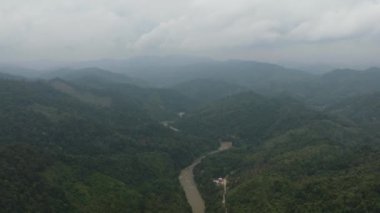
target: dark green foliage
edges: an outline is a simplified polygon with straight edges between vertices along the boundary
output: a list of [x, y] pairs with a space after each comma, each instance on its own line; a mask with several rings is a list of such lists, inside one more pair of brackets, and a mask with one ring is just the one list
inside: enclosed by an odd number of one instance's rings
[[350, 70], [337, 70], [326, 74], [322, 76], [319, 82], [319, 91], [313, 99], [320, 102], [335, 102], [350, 97], [371, 93], [380, 90], [380, 86], [379, 82], [380, 78], [380, 68], [373, 68], [366, 70], [362, 71]]
[[380, 210], [380, 175], [379, 171], [380, 165], [379, 151], [380, 145], [377, 139], [367, 135], [361, 130], [355, 127], [346, 127], [330, 121], [318, 121], [300, 128], [289, 131], [279, 136], [264, 141], [261, 145], [237, 149], [206, 159], [196, 170], [198, 180], [208, 205], [208, 212], [224, 212], [221, 204], [220, 189], [211, 183], [212, 178], [228, 175], [229, 185], [227, 199], [227, 207], [230, 212], [351, 212], [376, 212]]
[[[200, 155], [217, 147], [217, 142], [226, 140], [234, 142], [234, 149], [205, 158], [195, 170], [197, 180], [206, 202], [208, 212], [225, 212], [221, 204], [222, 190], [212, 183], [212, 178], [228, 177], [227, 209], [231, 212], [380, 212], [380, 188], [379, 97], [378, 93], [366, 94], [378, 90], [378, 70], [373, 69], [362, 72], [346, 70], [333, 72], [320, 77], [266, 64], [237, 61], [182, 66], [183, 70], [191, 72], [162, 76], [161, 80], [169, 78], [178, 83], [201, 77], [203, 79], [182, 83], [171, 89], [142, 88], [131, 84], [138, 84], [134, 80], [123, 75], [96, 69], [87, 69], [57, 73], [65, 80], [35, 81], [10, 80], [5, 74], [0, 77], [0, 105], [0, 209], [6, 212], [191, 212], [178, 181], [179, 171]], [[181, 131], [176, 132], [162, 125], [161, 121], [168, 121]], [[273, 95], [269, 97], [250, 92], [242, 92], [245, 87], [260, 93]], [[183, 118], [179, 118], [178, 112], [187, 112]], [[174, 70], [168, 69], [168, 74], [173, 74]], [[310, 108], [302, 102], [313, 104]]]
[[[188, 212], [189, 208], [179, 185], [177, 177], [179, 169], [186, 166], [193, 158], [216, 145], [199, 138], [181, 133], [176, 133], [166, 128], [150, 117], [150, 113], [140, 107], [139, 102], [125, 95], [105, 90], [87, 90], [59, 80], [60, 87], [55, 87], [54, 82], [42, 82], [1, 81], [0, 88], [1, 101], [0, 110], [0, 148], [4, 149], [1, 156], [1, 171], [5, 173], [1, 176], [3, 201], [2, 206], [10, 211], [31, 212], [140, 212]], [[105, 97], [111, 101], [109, 105], [99, 105], [82, 97], [101, 100]], [[34, 145], [23, 152], [23, 144]], [[36, 150], [46, 150], [40, 155]]]
[[367, 131], [372, 134], [376, 134], [379, 138], [380, 134], [380, 93], [370, 93], [370, 94], [352, 97], [353, 98], [348, 98], [326, 109], [329, 112], [343, 117], [349, 119], [354, 123], [363, 127]]
[[238, 142], [250, 141], [248, 143], [258, 143], [263, 139], [303, 125], [311, 122], [314, 120], [327, 118], [328, 116], [311, 110], [307, 108], [301, 103], [290, 98], [283, 98], [279, 99], [267, 98], [251, 92], [247, 92], [225, 98], [187, 115], [184, 119], [179, 121], [178, 126], [194, 134], [201, 135], [209, 137], [227, 139], [233, 139]]
[[312, 105], [316, 105], [322, 107], [330, 106], [338, 103], [348, 98], [351, 98], [357, 96], [364, 95], [380, 91], [380, 68], [373, 68], [361, 71], [347, 69], [341, 70], [337, 70], [327, 73], [308, 82], [297, 82], [290, 87], [284, 88], [284, 92], [298, 98], [305, 100]]
[[48, 184], [40, 174], [54, 163], [54, 157], [47, 152], [33, 146], [20, 144], [21, 145], [14, 145], [0, 146], [0, 209], [5, 212], [66, 212], [73, 209], [62, 191], [55, 187]]
[[196, 168], [196, 178], [206, 201], [208, 212], [224, 212], [224, 208], [221, 203], [222, 197], [222, 188], [215, 185], [211, 180], [220, 177], [228, 177], [229, 182], [227, 200], [227, 207], [230, 212], [342, 212], [379, 212], [380, 195], [379, 190], [380, 183], [379, 162], [380, 143], [375, 131], [368, 132], [368, 123], [373, 123], [377, 115], [377, 96], [363, 97], [356, 102], [350, 99], [330, 110], [331, 115], [309, 109], [299, 102], [288, 98], [267, 98], [251, 93], [246, 93], [226, 98], [188, 115], [177, 125], [181, 128], [196, 134], [233, 141], [237, 147], [233, 150], [207, 158]]

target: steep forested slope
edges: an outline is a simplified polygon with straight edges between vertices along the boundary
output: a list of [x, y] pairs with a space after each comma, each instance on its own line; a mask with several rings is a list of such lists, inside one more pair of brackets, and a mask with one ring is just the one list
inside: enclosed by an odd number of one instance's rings
[[[373, 68], [365, 70], [358, 70], [344, 69], [336, 70], [320, 75], [315, 75], [297, 70], [287, 68], [272, 64], [262, 63], [250, 61], [218, 61], [190, 64], [181, 66], [153, 67], [150, 69], [140, 69], [134, 72], [128, 74], [145, 80], [153, 85], [166, 86], [171, 87], [174, 85], [185, 85], [195, 81], [200, 79], [212, 81], [223, 82], [252, 90], [257, 93], [265, 95], [273, 95], [286, 94], [298, 99], [305, 100], [311, 105], [326, 106], [336, 103], [346, 98], [364, 94], [371, 92], [379, 91], [380, 72], [380, 68]], [[210, 88], [208, 88], [203, 91], [207, 93]], [[193, 91], [187, 88], [188, 91]]]
[[340, 212], [375, 212], [379, 211], [380, 194], [378, 190], [380, 186], [380, 174], [378, 170], [380, 163], [378, 142], [374, 142], [373, 138], [352, 127], [345, 127], [329, 121], [312, 123], [302, 128], [291, 130], [284, 134], [265, 141], [263, 145], [245, 149], [238, 148], [234, 150], [205, 160], [197, 170], [197, 179], [208, 203], [208, 212], [224, 212], [221, 202], [222, 189], [215, 186], [212, 182], [212, 178], [227, 176], [228, 181], [227, 206], [229, 212]]
[[343, 117], [349, 119], [354, 123], [360, 126], [370, 133], [380, 136], [380, 95], [380, 92], [370, 93], [369, 94], [352, 97], [339, 102], [325, 110], [329, 112]]
[[318, 119], [323, 119], [328, 117], [327, 115], [311, 110], [306, 107], [300, 102], [288, 97], [274, 98], [269, 98], [250, 92], [246, 92], [236, 95], [227, 97], [221, 100], [208, 105], [185, 116], [185, 118], [179, 121], [177, 125], [181, 128], [193, 134], [216, 138], [234, 139], [238, 141], [248, 141], [251, 143], [257, 143], [263, 139], [285, 131], [294, 128], [304, 125]]
[[[365, 125], [346, 114], [345, 118], [337, 112], [330, 114], [309, 109], [300, 102], [287, 98], [268, 98], [252, 93], [243, 93], [212, 104], [185, 117], [178, 124], [180, 128], [192, 132], [193, 134], [233, 141], [236, 147], [234, 150], [205, 159], [201, 165], [196, 168], [196, 175], [207, 204], [208, 212], [224, 212], [221, 202], [222, 198], [222, 188], [219, 188], [211, 181], [216, 178], [227, 176], [229, 181], [227, 200], [227, 207], [230, 212], [301, 212], [314, 211], [319, 212], [362, 211], [375, 212], [379, 210], [380, 195], [378, 191], [380, 184], [379, 161], [380, 141], [378, 137], [367, 130]], [[377, 105], [367, 103], [368, 108], [373, 110]], [[360, 103], [366, 103], [361, 99]], [[363, 115], [366, 119], [368, 114]]]
[[123, 74], [111, 72], [109, 71], [97, 68], [89, 68], [75, 69], [64, 68], [45, 73], [41, 75], [42, 78], [47, 79], [53, 79], [57, 78], [72, 82], [78, 84], [90, 87], [99, 88], [103, 88], [109, 86], [113, 84], [129, 84], [142, 85], [146, 84], [143, 81], [129, 77]]
[[255, 89], [256, 92], [269, 93], [274, 89], [278, 90], [282, 90], [283, 87], [299, 81], [306, 81], [314, 78], [314, 76], [305, 72], [286, 68], [273, 64], [250, 61], [228, 60], [230, 61], [216, 61], [195, 63], [179, 66], [154, 66], [149, 69], [140, 68], [135, 70], [126, 69], [129, 75], [142, 79], [154, 85], [163, 86], [172, 86], [184, 82], [199, 79], [208, 79], [220, 81]]
[[[202, 152], [211, 148], [215, 145], [201, 139], [172, 131], [162, 126], [132, 98], [114, 96], [80, 88], [63, 81], [43, 82], [2, 81], [0, 85], [1, 102], [0, 107], [0, 138], [1, 160], [0, 188], [6, 190], [1, 193], [1, 208], [10, 211], [48, 212], [53, 211], [106, 212], [185, 212], [189, 210], [177, 179], [177, 171]], [[163, 206], [162, 203], [171, 203]]]
[[142, 108], [148, 112], [153, 118], [160, 120], [169, 120], [175, 118], [178, 112], [185, 111], [195, 106], [196, 102], [174, 90], [168, 89], [156, 89], [145, 87], [141, 87], [141, 85], [146, 85], [146, 83], [136, 79], [128, 77], [122, 74], [110, 72], [108, 71], [96, 68], [85, 68], [80, 70], [70, 69], [63, 69], [48, 73], [43, 77], [50, 79], [54, 82], [62, 80], [76, 86], [81, 90], [92, 92], [96, 92], [104, 96], [112, 97], [116, 100], [123, 101], [133, 101], [139, 106], [136, 108]]
[[222, 81], [213, 80], [207, 79], [197, 79], [185, 82], [176, 85], [170, 88], [187, 97], [196, 102], [196, 106], [201, 106], [225, 97], [233, 95], [248, 90], [248, 89], [238, 85], [229, 83]]
[[[212, 178], [228, 176], [227, 209], [231, 212], [378, 212], [380, 208], [380, 185], [379, 84], [379, 70], [374, 68], [366, 71], [340, 70], [320, 76], [315, 76], [269, 64], [237, 61], [182, 65], [179, 73], [176, 66], [170, 67], [160, 76], [151, 75], [144, 80], [157, 79], [159, 86], [167, 80], [169, 84], [179, 83], [173, 87], [159, 89], [135, 86], [140, 83], [124, 75], [96, 69], [69, 70], [50, 74], [51, 80], [31, 81], [22, 80], [4, 75], [0, 83], [0, 208], [8, 212], [190, 212], [177, 178], [179, 171], [196, 157], [216, 147], [219, 140], [226, 140], [234, 142], [234, 149], [205, 159], [196, 169], [196, 179], [205, 198], [208, 212], [224, 212], [221, 203], [221, 189], [214, 185]], [[179, 131], [163, 127], [161, 122], [170, 120]], [[187, 112], [184, 116], [178, 117], [178, 112]]]
[[313, 103], [328, 105], [334, 104], [347, 98], [366, 94], [375, 92], [380, 90], [380, 68], [372, 68], [367, 70], [362, 71], [352, 70], [337, 70], [327, 73], [323, 75], [316, 81], [314, 83], [310, 84], [308, 89], [302, 88], [299, 89], [305, 89], [306, 92], [309, 91], [309, 93], [305, 93], [307, 99], [309, 99]]

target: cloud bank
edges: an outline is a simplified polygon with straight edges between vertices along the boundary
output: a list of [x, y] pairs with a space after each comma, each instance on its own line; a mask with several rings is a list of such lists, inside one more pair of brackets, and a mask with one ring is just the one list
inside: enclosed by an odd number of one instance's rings
[[273, 61], [304, 61], [313, 62], [322, 61], [343, 63], [348, 61], [354, 63], [374, 63], [380, 53], [380, 0], [257, 0], [142, 0], [136, 1], [126, 0], [0, 0], [0, 60], [56, 59], [61, 60], [80, 60], [101, 58], [124, 57], [149, 54], [191, 54], [225, 58], [240, 58]]

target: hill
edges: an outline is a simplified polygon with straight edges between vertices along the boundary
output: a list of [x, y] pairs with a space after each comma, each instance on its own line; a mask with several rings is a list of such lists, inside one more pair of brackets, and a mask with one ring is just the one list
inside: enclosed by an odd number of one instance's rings
[[141, 86], [128, 76], [95, 68], [87, 68], [76, 70], [67, 69], [48, 74], [45, 80], [21, 80], [5, 75], [0, 84], [0, 209], [9, 212], [191, 212], [178, 180], [179, 171], [196, 158], [217, 147], [219, 141], [232, 141], [234, 147], [230, 150], [205, 158], [195, 169], [195, 178], [206, 202], [207, 212], [225, 212], [221, 203], [222, 189], [212, 182], [213, 178], [228, 177], [226, 208], [231, 212], [378, 212], [380, 200], [380, 176], [379, 93], [378, 78], [379, 70], [375, 68], [364, 71], [339, 70], [319, 76], [312, 75], [270, 64], [240, 61], [200, 61], [193, 63], [186, 60], [174, 65], [158, 64], [140, 73], [144, 80], [153, 82], [155, 77], [160, 88]]
[[[0, 85], [1, 102], [0, 107], [0, 143], [1, 161], [0, 188], [2, 189], [0, 207], [6, 211], [30, 211], [34, 212], [49, 211], [65, 212], [69, 211], [90, 212], [120, 212], [127, 208], [130, 212], [188, 212], [189, 210], [177, 179], [177, 171], [205, 150], [211, 149], [215, 144], [196, 137], [174, 132], [162, 126], [134, 101], [85, 90], [64, 81], [59, 81], [62, 87], [53, 86], [56, 81], [50, 82], [43, 81], [31, 82], [1, 80]], [[109, 100], [109, 105], [97, 104], [99, 100], [105, 99]], [[168, 201], [170, 205], [161, 205]]]
[[131, 76], [144, 80], [152, 85], [170, 87], [183, 84], [185, 85], [200, 79], [205, 80], [221, 82], [249, 89], [257, 93], [264, 95], [281, 95], [285, 94], [319, 107], [325, 107], [336, 103], [346, 98], [373, 92], [379, 91], [380, 68], [372, 68], [365, 70], [358, 70], [344, 69], [336, 70], [320, 75], [314, 75], [309, 73], [272, 64], [248, 61], [229, 60], [231, 61], [209, 61], [190, 64], [179, 66], [163, 66], [158, 65], [153, 67], [131, 67], [125, 71]]
[[156, 66], [152, 68], [146, 68], [142, 67], [128, 70], [128, 75], [150, 82], [154, 85], [163, 86], [170, 86], [187, 81], [198, 79], [208, 79], [227, 82], [228, 83], [239, 85], [243, 87], [253, 88], [259, 92], [266, 92], [274, 86], [288, 85], [296, 81], [301, 81], [310, 79], [315, 76], [301, 71], [289, 69], [277, 65], [250, 61], [245, 61], [231, 60], [229, 61], [217, 61], [197, 63], [179, 66]]
[[0, 64], [0, 73], [9, 74], [9, 75], [18, 76], [24, 78], [35, 78], [42, 72], [40, 71], [23, 67], [14, 65], [8, 65]]
[[380, 68], [371, 68], [363, 71], [344, 69], [346, 70], [337, 70], [327, 73], [323, 75], [318, 79], [312, 82], [307, 85], [300, 85], [297, 90], [298, 95], [312, 104], [315, 104], [325, 106], [330, 106], [344, 100], [344, 99], [357, 96], [380, 91]]
[[[195, 106], [195, 101], [171, 89], [159, 89], [146, 87], [146, 84], [139, 80], [125, 76], [124, 74], [115, 73], [96, 68], [83, 68], [85, 69], [75, 70], [68, 69], [52, 72], [45, 76], [45, 78], [50, 79], [56, 87], [58, 81], [63, 80], [88, 93], [97, 93], [104, 96], [112, 97], [120, 101], [135, 102], [135, 104], [147, 111], [155, 120], [169, 120], [175, 118], [179, 112], [187, 111], [187, 110]], [[87, 99], [91, 99], [91, 97], [87, 97]]]
[[372, 134], [376, 134], [380, 136], [378, 131], [380, 127], [380, 93], [378, 92], [348, 98], [326, 109], [328, 112], [350, 119], [354, 123], [362, 127], [368, 131]]
[[117, 73], [112, 72], [98, 68], [93, 68], [89, 67], [91, 68], [73, 69], [65, 68], [45, 73], [41, 77], [45, 79], [52, 79], [57, 78], [72, 82], [80, 85], [84, 85], [90, 87], [98, 88], [99, 87], [105, 87], [114, 84], [129, 84], [136, 85], [140, 86], [144, 84], [142, 81], [129, 77], [123, 74]]
[[[196, 168], [196, 178], [206, 202], [207, 212], [225, 212], [221, 203], [223, 193], [222, 189], [213, 184], [212, 180], [219, 177], [228, 177], [227, 207], [229, 212], [269, 212], [273, 211], [286, 212], [313, 211], [322, 212], [327, 211], [339, 213], [342, 209], [375, 212], [379, 209], [380, 195], [376, 190], [380, 184], [379, 180], [380, 174], [377, 170], [380, 160], [379, 156], [380, 148], [379, 137], [367, 131], [366, 126], [360, 124], [359, 120], [348, 120], [349, 115], [341, 116], [337, 113], [330, 114], [310, 109], [301, 102], [285, 97], [268, 98], [251, 92], [247, 92], [223, 99], [187, 115], [177, 123], [178, 127], [193, 134], [223, 140], [232, 141], [236, 148], [227, 152], [207, 158]], [[370, 197], [363, 197], [364, 194], [370, 194]]]
[[221, 81], [206, 79], [196, 79], [192, 80], [178, 84], [170, 88], [192, 100], [196, 101], [199, 105], [203, 105], [223, 98], [229, 96], [248, 90], [246, 88], [236, 85]]
[[193, 134], [218, 139], [230, 139], [248, 141], [251, 143], [258, 143], [265, 138], [284, 131], [304, 125], [317, 119], [324, 119], [329, 116], [309, 109], [300, 102], [288, 97], [274, 98], [265, 97], [252, 92], [245, 92], [222, 99], [186, 115], [183, 119], [179, 120], [177, 124], [179, 128], [188, 131]]
[[244, 148], [237, 148], [228, 152], [205, 159], [200, 166], [196, 168], [196, 177], [206, 201], [208, 207], [207, 212], [225, 212], [221, 204], [222, 194], [222, 189], [216, 186], [211, 181], [217, 177], [228, 177], [227, 201], [226, 206], [229, 212], [315, 212], [377, 212], [379, 208], [380, 195], [377, 190], [380, 185], [379, 179], [380, 175], [378, 169], [380, 164], [379, 151], [379, 142], [355, 127], [346, 127], [330, 121], [318, 121], [311, 124], [291, 130], [281, 135], [265, 140], [262, 145]]
[[0, 79], [11, 80], [21, 80], [25, 78], [18, 76], [5, 73], [0, 73]]

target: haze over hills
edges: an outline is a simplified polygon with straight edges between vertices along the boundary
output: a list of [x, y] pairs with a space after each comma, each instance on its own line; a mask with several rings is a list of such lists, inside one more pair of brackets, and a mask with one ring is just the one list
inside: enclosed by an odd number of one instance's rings
[[123, 74], [117, 73], [112, 72], [98, 68], [92, 67], [88, 67], [90, 68], [76, 69], [64, 68], [52, 71], [47, 72], [41, 75], [40, 78], [47, 79], [51, 79], [58, 78], [69, 81], [74, 82], [78, 84], [84, 84], [93, 83], [92, 86], [95, 87], [100, 86], [104, 83], [113, 84], [134, 84], [142, 86], [145, 84], [143, 81], [137, 79], [131, 78]]
[[[378, 119], [379, 115], [380, 69], [374, 68], [362, 71], [350, 70], [337, 70], [321, 75], [315, 75], [270, 64], [242, 61], [207, 62], [156, 66], [158, 72], [153, 72], [152, 67], [139, 73], [129, 70], [122, 73], [96, 68], [68, 68], [44, 72], [36, 79], [7, 74], [0, 75], [0, 141], [1, 163], [0, 186], [2, 190], [0, 207], [6, 211], [107, 212], [180, 212], [191, 212], [177, 177], [181, 169], [199, 156], [216, 148], [220, 141], [232, 141], [235, 148], [206, 158], [195, 169], [195, 177], [205, 202], [207, 212], [224, 212], [224, 207], [233, 212], [269, 211], [292, 212], [300, 211], [339, 212], [343, 209], [348, 212], [375, 212], [379, 210], [380, 196], [378, 189], [380, 185], [379, 163], [380, 140]], [[212, 179], [220, 176], [229, 178], [226, 205], [221, 205], [221, 188], [213, 184]]]
[[[170, 87], [190, 81], [200, 79], [206, 79], [225, 82], [254, 90], [256, 92], [263, 94], [271, 94], [288, 93], [295, 96], [318, 96], [318, 93], [325, 97], [315, 97], [315, 102], [322, 104], [329, 95], [325, 94], [332, 92], [330, 99], [334, 99], [340, 96], [354, 95], [360, 93], [377, 90], [378, 68], [374, 67], [363, 71], [359, 70], [346, 69], [334, 70], [321, 75], [310, 74], [306, 71], [302, 71], [286, 68], [279, 65], [252, 61], [231, 60], [223, 61], [218, 61], [205, 58], [201, 58], [186, 56], [151, 57], [142, 57], [132, 58], [125, 60], [115, 60], [95, 61], [81, 62], [86, 65], [66, 64], [69, 68], [39, 71], [31, 71], [30, 69], [25, 77], [32, 75], [42, 78], [50, 78], [54, 77], [69, 78], [79, 78], [94, 69], [91, 74], [100, 78], [106, 78], [110, 79], [112, 73], [113, 81], [122, 81], [123, 78], [126, 83], [136, 84], [141, 86], [166, 87]], [[1, 72], [17, 75], [22, 75], [23, 72], [13, 71], [21, 68], [10, 67]], [[100, 72], [112, 72], [107, 75]], [[127, 76], [119, 75], [115, 73], [120, 73]], [[362, 82], [368, 82], [368, 85]], [[117, 64], [118, 68], [114, 68]], [[99, 73], [95, 75], [95, 71]]]
[[[1, 188], [1, 208], [6, 211], [42, 211], [119, 212], [126, 208], [130, 211], [155, 211], [160, 208], [162, 212], [187, 212], [188, 207], [177, 182], [177, 171], [197, 155], [213, 146], [214, 142], [206, 143], [201, 139], [172, 132], [155, 121], [146, 110], [141, 108], [141, 103], [126, 94], [122, 95], [115, 93], [100, 93], [95, 90], [90, 91], [63, 81], [32, 82], [1, 80], [1, 139]], [[168, 207], [161, 204], [164, 200], [171, 203]], [[197, 148], [186, 147], [186, 143]]]
[[23, 79], [23, 77], [9, 74], [7, 73], [0, 73], [0, 79], [13, 80], [19, 80]]
[[122, 1], [118, 0], [64, 1], [35, 0], [31, 1], [1, 0], [0, 13], [0, 213], [191, 213], [248, 213], [255, 212], [380, 213], [380, 32], [380, 0], [343, 1], [339, 0], [281, 0], [158, 0]]

